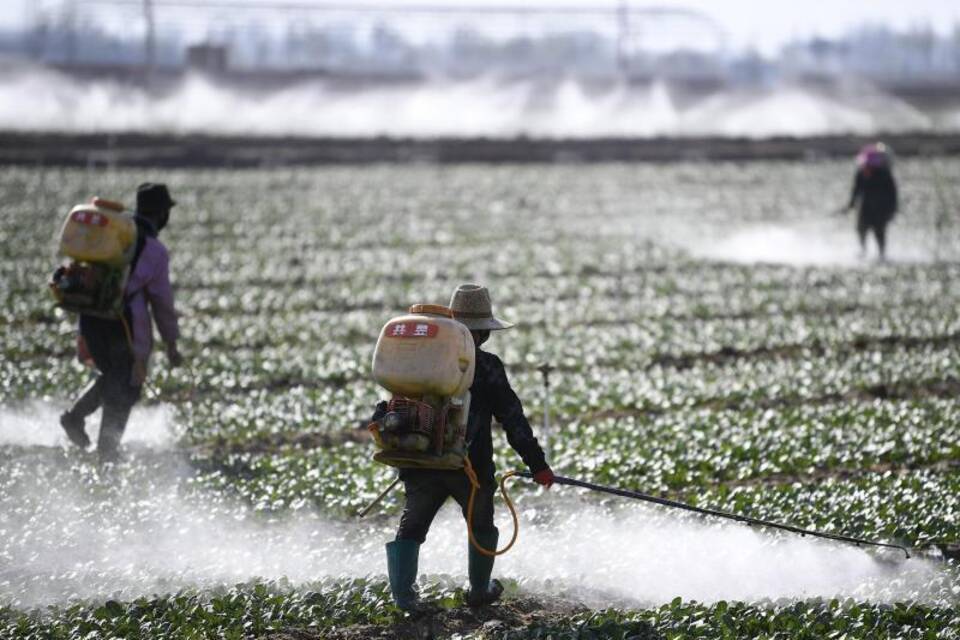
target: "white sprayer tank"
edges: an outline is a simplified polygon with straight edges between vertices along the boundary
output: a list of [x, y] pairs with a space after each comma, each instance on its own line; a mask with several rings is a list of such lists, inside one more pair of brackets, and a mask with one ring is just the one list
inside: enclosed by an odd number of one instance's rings
[[68, 215], [60, 232], [59, 254], [82, 262], [93, 262], [119, 266], [128, 263], [132, 257], [137, 239], [137, 229], [132, 215], [124, 212], [122, 204], [94, 197], [90, 203], [75, 206]]
[[391, 319], [382, 329], [373, 356], [373, 377], [378, 384], [393, 394], [411, 398], [427, 396], [448, 397], [462, 396], [472, 385], [475, 366], [475, 346], [469, 329], [451, 317], [449, 309], [436, 305], [413, 305], [409, 314]]

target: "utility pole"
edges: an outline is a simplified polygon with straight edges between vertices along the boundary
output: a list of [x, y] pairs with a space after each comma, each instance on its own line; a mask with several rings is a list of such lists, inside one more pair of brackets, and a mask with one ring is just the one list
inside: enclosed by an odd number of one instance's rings
[[78, 20], [77, 11], [77, 4], [76, 0], [66, 0], [64, 8], [64, 27], [66, 30], [66, 61], [68, 65], [72, 65], [76, 62], [77, 46], [77, 24]]
[[23, 13], [24, 17], [23, 44], [24, 50], [29, 57], [39, 60], [42, 56], [44, 47], [42, 38], [45, 36], [41, 27], [41, 13], [39, 9], [32, 0], [23, 0]]
[[629, 43], [629, 11], [627, 0], [621, 0], [616, 11], [617, 21], [617, 68], [624, 77], [628, 74], [629, 53], [628, 49]]
[[153, 0], [143, 0], [143, 10], [145, 25], [144, 54], [144, 81], [149, 88], [154, 70], [156, 60], [155, 55], [156, 42], [155, 37], [155, 26]]

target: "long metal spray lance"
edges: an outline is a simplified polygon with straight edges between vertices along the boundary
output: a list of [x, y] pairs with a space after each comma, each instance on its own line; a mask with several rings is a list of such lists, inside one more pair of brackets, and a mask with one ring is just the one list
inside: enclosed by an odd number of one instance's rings
[[[783, 530], [801, 535], [827, 539], [854, 544], [858, 546], [870, 546], [896, 549], [903, 552], [908, 560], [911, 556], [907, 548], [899, 545], [835, 534], [804, 529], [790, 525], [763, 520], [717, 510], [698, 507], [672, 500], [649, 495], [638, 492], [609, 487], [562, 476], [554, 476], [554, 482], [558, 484], [580, 487], [600, 492], [657, 504], [668, 507], [680, 509], [700, 514], [732, 520], [750, 525], [754, 525]], [[528, 472], [520, 472], [515, 475], [531, 479], [533, 475]]]

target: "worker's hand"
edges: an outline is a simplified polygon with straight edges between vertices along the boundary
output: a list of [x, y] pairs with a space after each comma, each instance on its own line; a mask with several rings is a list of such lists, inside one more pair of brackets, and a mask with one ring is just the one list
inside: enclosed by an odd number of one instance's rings
[[548, 467], [535, 473], [533, 477], [534, 481], [548, 489], [551, 487], [555, 480], [554, 472]]
[[184, 360], [175, 343], [168, 343], [166, 346], [166, 354], [171, 368], [175, 368], [181, 366]]

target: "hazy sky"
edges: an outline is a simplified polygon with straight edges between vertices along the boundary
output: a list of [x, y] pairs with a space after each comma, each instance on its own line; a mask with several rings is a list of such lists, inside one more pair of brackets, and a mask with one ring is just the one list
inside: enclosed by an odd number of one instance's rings
[[[656, 0], [649, 2], [630, 0], [630, 7], [662, 6], [696, 8], [712, 16], [729, 32], [729, 44], [736, 48], [754, 46], [766, 52], [774, 51], [783, 42], [792, 38], [816, 35], [834, 36], [863, 23], [884, 23], [897, 28], [928, 25], [941, 32], [947, 32], [960, 22], [960, 0], [806, 0], [802, 2], [786, 2], [775, 0]], [[464, 5], [527, 6], [546, 7], [567, 5], [601, 7], [618, 5], [617, 0], [459, 0], [363, 0], [364, 4], [401, 6], [405, 4], [430, 5]], [[0, 27], [22, 25], [32, 6], [56, 7], [69, 0], [0, 0]], [[254, 0], [260, 2], [292, 3], [321, 5], [331, 2], [341, 5], [361, 4], [347, 0]], [[160, 13], [165, 0], [154, 0]], [[81, 5], [90, 0], [73, 0]]]

